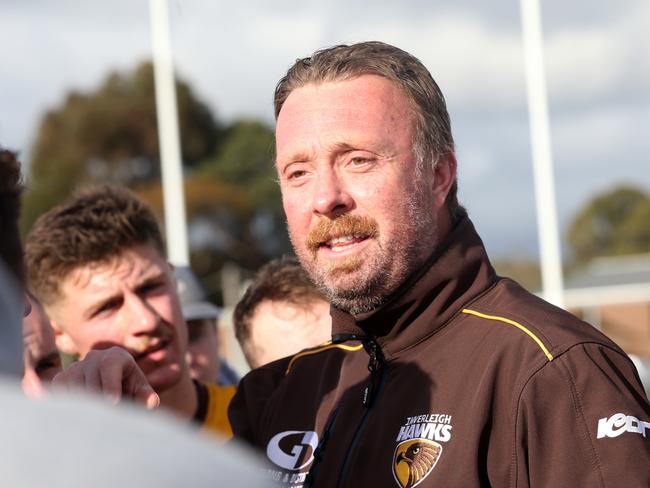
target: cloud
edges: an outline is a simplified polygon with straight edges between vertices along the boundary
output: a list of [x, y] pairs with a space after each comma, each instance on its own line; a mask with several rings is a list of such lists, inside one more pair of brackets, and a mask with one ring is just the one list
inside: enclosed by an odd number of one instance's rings
[[[364, 2], [335, 0], [216, 2], [189, 0], [170, 0], [172, 42], [177, 69], [223, 121], [246, 115], [272, 121], [272, 94], [276, 82], [297, 57], [305, 56], [322, 46], [375, 38], [393, 43], [418, 56], [435, 76], [447, 98], [458, 147], [462, 196], [491, 250], [506, 255], [521, 249], [536, 253], [536, 234], [519, 5], [514, 0], [451, 0], [435, 2], [417, 0]], [[650, 142], [645, 134], [650, 110], [650, 3], [645, 0], [576, 0], [569, 2], [550, 0], [542, 2], [544, 35], [559, 211], [562, 222], [567, 222], [578, 207], [596, 191], [629, 178], [650, 189]], [[27, 150], [42, 111], [61, 103], [68, 89], [93, 89], [112, 68], [130, 69], [151, 52], [147, 1], [80, 2], [72, 0], [4, 0], [0, 5], [3, 28], [0, 32], [5, 67], [0, 83], [0, 143]]]
[[650, 19], [650, 4], [639, 2], [627, 11], [625, 17], [619, 17], [617, 22], [580, 27], [566, 27], [550, 36], [546, 44], [546, 62], [548, 71], [549, 89], [553, 103], [567, 109], [616, 100], [642, 97], [649, 100], [650, 72], [650, 36], [647, 29], [647, 24]]
[[0, 119], [0, 143], [28, 153], [40, 117], [45, 111], [62, 103], [66, 92], [72, 89], [91, 89], [112, 69], [130, 67], [134, 60], [149, 57], [150, 50], [147, 11], [136, 1], [130, 9], [128, 3], [117, 3], [110, 8], [103, 2], [98, 3], [96, 8], [91, 8], [88, 2], [74, 2], [67, 0], [59, 2], [44, 1], [34, 2], [12, 2], [0, 5], [0, 17], [4, 20], [0, 34], [0, 44], [12, 47], [3, 51], [3, 65], [11, 68], [3, 70], [1, 82], [0, 99], [3, 109]]

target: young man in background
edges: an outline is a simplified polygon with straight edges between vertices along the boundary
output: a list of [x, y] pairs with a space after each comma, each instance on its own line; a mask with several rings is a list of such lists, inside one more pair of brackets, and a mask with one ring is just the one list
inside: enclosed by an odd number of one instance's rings
[[260, 269], [235, 308], [233, 318], [236, 337], [250, 367], [255, 368], [306, 349], [323, 344], [331, 339], [331, 318], [329, 312], [330, 305], [325, 296], [313, 283], [295, 258], [283, 257], [268, 262]]
[[[99, 186], [81, 192], [40, 217], [31, 230], [26, 241], [26, 255], [29, 289], [43, 305], [50, 318], [59, 350], [84, 360], [69, 367], [64, 374], [68, 378], [74, 378], [85, 387], [100, 392], [122, 385], [106, 385], [111, 381], [104, 368], [118, 367], [125, 350], [131, 355], [160, 400], [160, 405], [179, 416], [227, 437], [231, 434], [225, 411], [234, 391], [192, 380], [185, 359], [187, 344], [187, 330], [176, 289], [173, 268], [165, 259], [164, 245], [158, 224], [151, 209], [132, 192], [117, 187]], [[94, 361], [99, 364], [98, 368], [84, 369]], [[147, 395], [149, 392], [132, 391], [132, 395]], [[123, 389], [114, 388], [114, 395], [119, 396]]]

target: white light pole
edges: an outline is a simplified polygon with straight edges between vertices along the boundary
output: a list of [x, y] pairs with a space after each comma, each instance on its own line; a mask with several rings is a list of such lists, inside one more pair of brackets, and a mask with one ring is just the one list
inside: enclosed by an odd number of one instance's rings
[[543, 295], [545, 299], [561, 307], [563, 306], [563, 285], [562, 266], [555, 196], [547, 95], [543, 53], [543, 40], [540, 10], [538, 0], [521, 0], [522, 25], [531, 139], [534, 174], [541, 267]]
[[175, 266], [189, 266], [189, 257], [181, 156], [173, 62], [170, 42], [167, 0], [149, 0], [150, 9], [157, 119], [162, 175], [164, 210], [168, 258]]

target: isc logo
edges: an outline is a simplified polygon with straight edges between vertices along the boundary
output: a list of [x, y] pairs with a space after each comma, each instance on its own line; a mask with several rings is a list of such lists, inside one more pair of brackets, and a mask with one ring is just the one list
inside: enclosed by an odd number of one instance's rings
[[597, 438], [600, 439], [606, 437], [615, 438], [626, 432], [642, 434], [646, 438], [646, 429], [650, 429], [650, 422], [642, 421], [635, 417], [626, 415], [622, 413], [617, 413], [608, 418], [601, 418], [598, 423]]

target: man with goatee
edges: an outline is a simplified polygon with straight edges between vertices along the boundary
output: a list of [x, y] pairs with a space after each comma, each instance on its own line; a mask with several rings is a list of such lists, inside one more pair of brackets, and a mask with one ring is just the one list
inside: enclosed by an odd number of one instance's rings
[[650, 407], [631, 361], [619, 347], [591, 326], [532, 295], [512, 280], [496, 276], [467, 212], [457, 201], [456, 160], [450, 123], [442, 93], [425, 67], [413, 55], [377, 41], [325, 49], [294, 63], [275, 91], [277, 168], [291, 240], [300, 262], [331, 300], [332, 342], [251, 371], [243, 380], [229, 410], [234, 436], [263, 450], [271, 464], [268, 474], [283, 486], [399, 487], [650, 487]]

